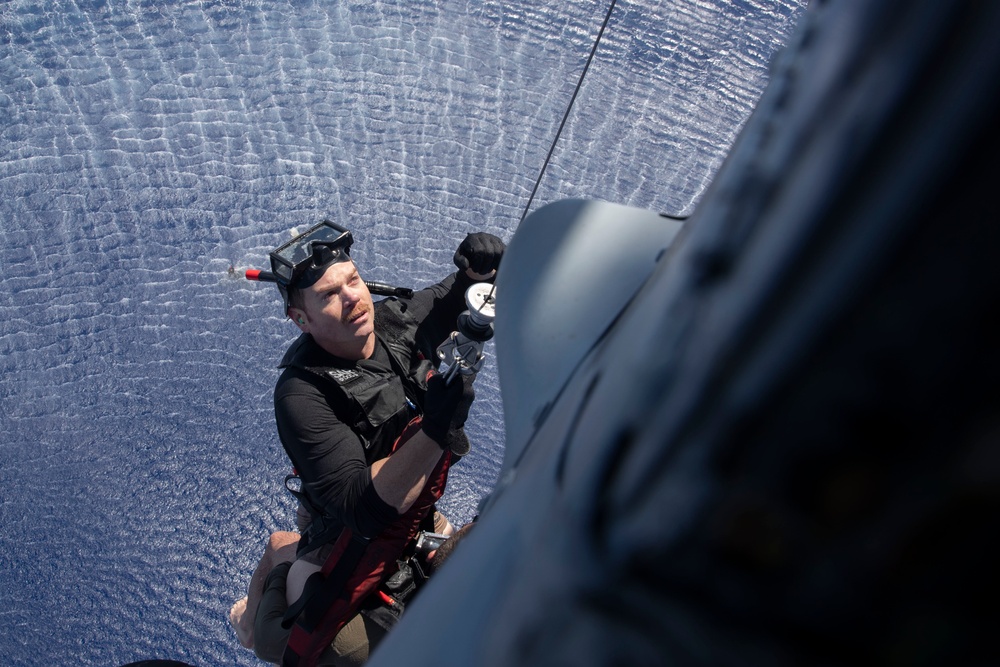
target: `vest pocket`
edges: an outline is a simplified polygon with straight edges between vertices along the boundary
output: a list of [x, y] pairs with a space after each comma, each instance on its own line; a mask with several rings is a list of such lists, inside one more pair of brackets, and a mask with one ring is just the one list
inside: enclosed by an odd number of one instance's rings
[[370, 382], [358, 392], [352, 392], [370, 427], [375, 429], [384, 424], [400, 412], [407, 409], [407, 397], [401, 381], [394, 375], [388, 376], [371, 377]]

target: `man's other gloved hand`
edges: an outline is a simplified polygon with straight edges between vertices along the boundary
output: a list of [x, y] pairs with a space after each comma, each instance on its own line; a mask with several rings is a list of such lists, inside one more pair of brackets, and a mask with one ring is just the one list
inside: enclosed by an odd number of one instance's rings
[[456, 455], [463, 456], [468, 452], [469, 446], [468, 441], [461, 430], [468, 416], [469, 410], [475, 397], [473, 386], [474, 375], [458, 374], [450, 384], [446, 384], [443, 376], [436, 372], [432, 372], [427, 379], [428, 390], [424, 402], [424, 413], [422, 419], [422, 429], [426, 435], [436, 442], [444, 449], [451, 449]]
[[470, 269], [475, 273], [482, 275], [488, 275], [499, 267], [505, 248], [504, 242], [496, 236], [485, 232], [477, 232], [467, 236], [460, 245], [454, 257], [454, 263], [462, 271]]

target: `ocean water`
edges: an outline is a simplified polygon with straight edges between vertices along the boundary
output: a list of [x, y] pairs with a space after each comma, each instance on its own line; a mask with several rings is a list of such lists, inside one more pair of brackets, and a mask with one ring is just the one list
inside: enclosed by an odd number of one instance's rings
[[[292, 527], [293, 501], [281, 485], [288, 466], [274, 429], [271, 402], [276, 363], [297, 330], [281, 316], [276, 289], [240, 279], [245, 268], [265, 268], [267, 252], [297, 229], [329, 216], [348, 225], [357, 237], [353, 253], [366, 278], [420, 288], [449, 272], [455, 248], [468, 231], [487, 230], [507, 239], [514, 233], [608, 6], [602, 2], [329, 2], [297, 0], [8, 0], [0, 4], [0, 619], [0, 665], [115, 665], [156, 656], [202, 665], [258, 665], [260, 661], [239, 646], [226, 618], [231, 603], [242, 596], [268, 533]], [[769, 60], [788, 36], [805, 2], [793, 0], [658, 2], [619, 2], [532, 206], [568, 197], [596, 198], [681, 215], [693, 210], [765, 86]], [[477, 383], [478, 397], [468, 428], [475, 451], [454, 469], [442, 506], [457, 524], [469, 520], [495, 480], [503, 454], [502, 408], [494, 366], [488, 362]]]

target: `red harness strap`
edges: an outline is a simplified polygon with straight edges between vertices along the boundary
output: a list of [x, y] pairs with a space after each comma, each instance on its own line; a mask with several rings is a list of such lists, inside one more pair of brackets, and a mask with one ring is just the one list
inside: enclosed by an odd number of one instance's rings
[[[410, 509], [371, 540], [352, 535], [350, 529], [344, 527], [321, 572], [323, 580], [304, 605], [295, 622], [282, 659], [282, 667], [304, 667], [315, 665], [319, 657], [337, 634], [356, 613], [367, 596], [376, 591], [381, 583], [395, 572], [398, 560], [408, 543], [415, 538], [421, 523], [444, 491], [452, 456], [447, 450], [434, 469], [419, 496]], [[419, 416], [410, 422], [393, 445], [393, 452], [419, 430], [421, 425]]]

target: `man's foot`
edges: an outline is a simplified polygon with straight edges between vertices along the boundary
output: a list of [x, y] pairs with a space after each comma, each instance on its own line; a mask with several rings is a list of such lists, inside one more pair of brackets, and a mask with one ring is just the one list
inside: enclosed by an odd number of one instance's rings
[[247, 604], [247, 598], [245, 597], [236, 602], [232, 607], [229, 614], [229, 620], [242, 646], [249, 649], [253, 648], [254, 644], [252, 627], [247, 628], [243, 626]]

